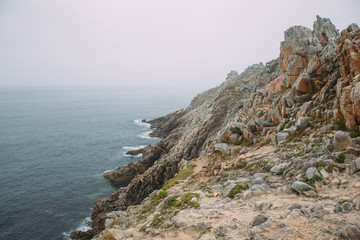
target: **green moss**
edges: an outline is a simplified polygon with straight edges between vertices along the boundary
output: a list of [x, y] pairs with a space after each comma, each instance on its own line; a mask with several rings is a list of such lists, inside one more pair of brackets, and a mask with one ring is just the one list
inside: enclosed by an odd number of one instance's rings
[[179, 183], [180, 180], [184, 180], [189, 177], [189, 176], [193, 174], [194, 170], [194, 169], [196, 166], [195, 164], [191, 164], [189, 167], [179, 172], [178, 173], [174, 178], [170, 179], [162, 189], [165, 190], [169, 189], [170, 187], [174, 186]]
[[236, 194], [241, 193], [243, 191], [248, 189], [249, 188], [248, 183], [249, 182], [245, 182], [243, 183], [238, 183], [232, 188], [227, 196], [227, 197], [234, 198]]
[[337, 202], [340, 204], [342, 204], [348, 200], [344, 199]]
[[305, 177], [300, 178], [301, 181], [306, 183], [311, 186], [315, 188], [315, 183], [318, 181], [322, 181], [323, 179], [323, 177], [321, 176], [315, 175], [310, 179], [308, 179]]

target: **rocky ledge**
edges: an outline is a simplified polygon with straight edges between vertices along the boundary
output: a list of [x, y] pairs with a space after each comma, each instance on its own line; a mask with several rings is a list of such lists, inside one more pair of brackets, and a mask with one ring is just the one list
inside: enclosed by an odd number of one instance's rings
[[360, 239], [359, 213], [360, 131], [360, 28], [354, 23], [340, 33], [329, 19], [317, 17], [312, 30], [299, 26], [292, 27], [285, 31], [285, 38], [281, 45], [279, 58], [264, 64], [256, 64], [249, 67], [241, 74], [231, 70], [223, 84], [196, 96], [188, 107], [149, 122], [155, 130], [152, 135], [162, 137], [160, 143], [142, 148], [143, 159], [105, 174], [106, 178], [116, 184], [128, 185], [95, 203], [90, 225], [92, 229], [86, 232], [72, 232], [71, 237], [77, 239], [247, 239], [297, 239], [328, 239], [332, 238]]

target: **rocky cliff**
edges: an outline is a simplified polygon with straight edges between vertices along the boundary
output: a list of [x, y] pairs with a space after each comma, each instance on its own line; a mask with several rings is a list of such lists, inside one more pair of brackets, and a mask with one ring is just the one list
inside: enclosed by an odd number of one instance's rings
[[[104, 174], [106, 178], [116, 184], [126, 185], [108, 197], [95, 202], [91, 225], [92, 229], [87, 232], [73, 232], [70, 237], [80, 239], [101, 238], [120, 239], [172, 238], [191, 239], [206, 236], [210, 239], [232, 239], [235, 231], [242, 236], [233, 239], [261, 238], [266, 239], [279, 237], [302, 238], [300, 229], [305, 228], [290, 221], [282, 224], [280, 220], [297, 214], [310, 222], [315, 218], [325, 223], [308, 228], [310, 232], [317, 231], [320, 239], [339, 237], [353, 239], [360, 238], [359, 214], [353, 214], [360, 209], [359, 193], [360, 149], [359, 141], [360, 104], [360, 28], [354, 23], [340, 33], [329, 19], [318, 17], [311, 30], [301, 26], [294, 26], [285, 31], [284, 40], [281, 44], [279, 58], [264, 64], [254, 64], [240, 74], [232, 70], [221, 85], [196, 96], [188, 107], [160, 118], [149, 121], [154, 129], [152, 135], [162, 137], [161, 142], [143, 149], [143, 160]], [[214, 208], [216, 201], [222, 202], [217, 209], [222, 214], [228, 214], [229, 218], [206, 222], [202, 220], [182, 223], [180, 217], [199, 219], [205, 209]], [[326, 198], [324, 193], [335, 187], [343, 197], [328, 196], [335, 208], [330, 211], [325, 203], [318, 201]], [[348, 213], [344, 218], [336, 216], [342, 223], [338, 230], [328, 218], [331, 211], [337, 214]], [[276, 196], [281, 196], [278, 204], [283, 218], [277, 216], [270, 202], [276, 202]], [[266, 195], [269, 201], [256, 206], [256, 197]], [[230, 225], [224, 221], [233, 217], [236, 211], [244, 217], [238, 216]], [[250, 224], [240, 230], [241, 223], [251, 220]], [[326, 225], [330, 226], [330, 230], [315, 230]], [[161, 235], [158, 229], [173, 229]], [[299, 203], [290, 202], [292, 198], [299, 198]], [[343, 194], [340, 190], [343, 185], [348, 189]], [[188, 231], [189, 235], [184, 236], [179, 233]], [[229, 205], [235, 209], [229, 212]], [[190, 215], [198, 213], [198, 218]], [[221, 221], [224, 227], [217, 226]], [[185, 179], [190, 174], [192, 179]], [[243, 203], [243, 210], [238, 209]]]

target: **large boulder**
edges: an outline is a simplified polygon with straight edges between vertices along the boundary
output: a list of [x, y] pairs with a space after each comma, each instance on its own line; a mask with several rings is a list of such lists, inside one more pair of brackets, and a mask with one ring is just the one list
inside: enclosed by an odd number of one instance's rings
[[334, 145], [334, 151], [340, 151], [347, 147], [348, 146], [353, 146], [354, 144], [352, 140], [345, 132], [341, 131], [337, 131], [334, 135], [333, 143]]
[[214, 150], [217, 151], [221, 152], [222, 154], [229, 155], [231, 152], [231, 150], [229, 146], [225, 143], [218, 143], [214, 145]]
[[314, 188], [307, 184], [303, 182], [299, 181], [296, 181], [291, 184], [291, 189], [292, 189], [297, 192], [300, 193], [302, 193], [306, 191], [314, 190]]

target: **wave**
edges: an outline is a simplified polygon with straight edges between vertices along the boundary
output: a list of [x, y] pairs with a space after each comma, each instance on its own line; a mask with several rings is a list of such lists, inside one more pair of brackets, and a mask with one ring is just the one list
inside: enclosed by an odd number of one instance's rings
[[140, 119], [135, 119], [134, 122], [136, 125], [148, 128], [150, 129], [151, 128], [151, 124], [150, 123], [142, 122], [142, 120]]
[[65, 232], [63, 233], [64, 239], [69, 240], [71, 240], [70, 235], [71, 232], [76, 231], [85, 231], [83, 232], [90, 230], [91, 228], [92, 227], [88, 226], [87, 222], [90, 222], [92, 218], [88, 217], [84, 220], [83, 220], [75, 230], [69, 232]]
[[128, 151], [141, 149], [142, 148], [146, 147], [146, 145], [143, 145], [139, 146], [134, 146], [136, 147], [126, 146], [122, 147], [123, 150], [128, 150]]

